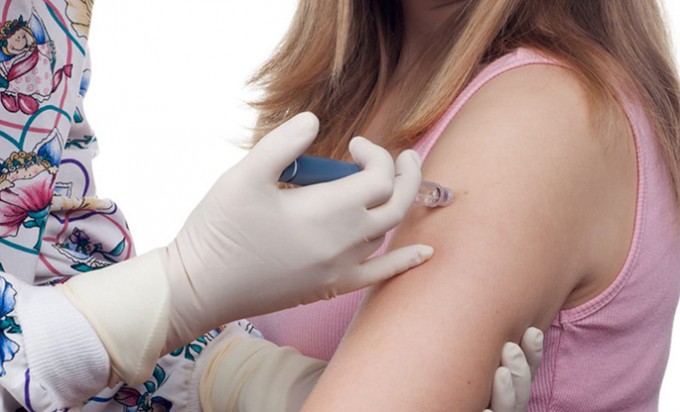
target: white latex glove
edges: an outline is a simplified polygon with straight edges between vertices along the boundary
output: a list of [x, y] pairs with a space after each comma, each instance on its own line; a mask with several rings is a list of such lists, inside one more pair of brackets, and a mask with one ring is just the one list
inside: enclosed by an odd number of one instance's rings
[[521, 341], [521, 347], [515, 343], [509, 342], [504, 345], [501, 358], [501, 366], [497, 369], [495, 374], [490, 404], [492, 409], [488, 409], [483, 412], [526, 412], [531, 394], [531, 381], [540, 365], [543, 352], [543, 333], [539, 329], [531, 327], [526, 331]]
[[112, 360], [113, 380], [118, 376], [129, 383], [140, 383], [150, 375], [159, 356], [188, 343], [208, 330], [232, 320], [253, 316], [331, 297], [365, 287], [395, 275], [423, 262], [432, 255], [432, 247], [419, 245], [406, 247], [376, 258], [367, 259], [381, 245], [385, 233], [401, 221], [415, 198], [420, 182], [420, 162], [416, 153], [410, 150], [401, 154], [395, 162], [385, 150], [362, 138], [356, 138], [349, 144], [353, 158], [365, 170], [337, 181], [291, 189], [279, 189], [277, 181], [282, 171], [310, 145], [318, 131], [318, 120], [310, 113], [303, 113], [268, 134], [236, 165], [222, 176], [192, 213], [174, 241], [167, 247], [92, 273], [81, 275], [59, 287], [90, 321], [102, 340]]
[[421, 262], [432, 253], [430, 247], [412, 246], [367, 261], [383, 242], [385, 233], [401, 221], [415, 198], [420, 182], [420, 158], [413, 150], [404, 152], [394, 161], [387, 151], [363, 138], [355, 138], [348, 147], [354, 159], [364, 171], [333, 182], [286, 190], [279, 189], [277, 181], [282, 171], [308, 147], [318, 133], [318, 120], [309, 112], [297, 116], [262, 139], [245, 159], [223, 175], [191, 215], [173, 243], [166, 249], [165, 260], [173, 292], [172, 329], [169, 350], [188, 342], [200, 334], [226, 321], [271, 312], [344, 294], [384, 280]]
[[[327, 362], [304, 356], [291, 347], [280, 347], [266, 340], [250, 338], [248, 333], [241, 328], [248, 322], [242, 321], [240, 325], [232, 324], [212, 344], [214, 349], [201, 359], [197, 367], [203, 370], [199, 386], [199, 395], [202, 411], [207, 412], [298, 412], [326, 367]], [[497, 369], [493, 383], [491, 404], [493, 408], [483, 412], [526, 412], [531, 390], [531, 379], [540, 364], [542, 356], [542, 331], [530, 327], [525, 333], [520, 346], [513, 343], [506, 343], [502, 349], [501, 366]]]

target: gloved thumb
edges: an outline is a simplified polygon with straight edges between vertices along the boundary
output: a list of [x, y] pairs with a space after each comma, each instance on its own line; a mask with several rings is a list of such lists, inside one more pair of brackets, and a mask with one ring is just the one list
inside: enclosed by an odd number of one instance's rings
[[492, 390], [491, 405], [492, 412], [515, 412], [515, 389], [511, 371], [506, 366], [501, 366], [496, 371]]
[[535, 377], [541, 362], [543, 353], [543, 343], [544, 337], [543, 333], [540, 329], [533, 327], [529, 327], [525, 333], [521, 341], [521, 348], [525, 355], [531, 371], [531, 378]]
[[353, 285], [357, 288], [369, 286], [391, 278], [421, 264], [429, 259], [433, 253], [433, 247], [425, 245], [411, 245], [391, 251], [383, 255], [372, 258], [362, 263], [358, 281], [364, 283], [360, 285]]
[[531, 394], [531, 371], [521, 347], [513, 342], [509, 342], [504, 345], [501, 358], [501, 365], [510, 371], [514, 389], [515, 397], [514, 402], [515, 410], [522, 411], [527, 409]]
[[295, 116], [266, 135], [254, 146], [249, 155], [243, 159], [251, 179], [259, 179], [263, 182], [277, 182], [280, 175], [284, 169], [306, 150], [316, 137], [319, 129], [319, 120], [312, 112], [304, 112]]

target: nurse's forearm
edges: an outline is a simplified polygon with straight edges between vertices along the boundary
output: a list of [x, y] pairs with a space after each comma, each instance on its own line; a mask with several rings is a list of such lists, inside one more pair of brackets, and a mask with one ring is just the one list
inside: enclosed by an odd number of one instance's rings
[[[237, 337], [230, 340], [213, 354], [202, 372], [199, 387], [201, 406], [205, 412], [237, 411], [242, 412], [296, 412], [300, 410], [327, 366], [327, 362], [304, 356], [291, 347], [280, 347], [266, 340], [243, 337]], [[531, 378], [539, 366], [542, 355], [542, 331], [530, 327], [525, 333], [520, 346], [508, 343], [504, 346], [499, 367], [493, 385], [491, 405], [493, 409], [484, 412], [522, 412], [526, 410], [530, 394]]]
[[291, 347], [280, 347], [263, 339], [243, 338], [236, 338], [219, 350], [204, 371], [200, 383], [200, 396], [202, 409], [207, 412], [237, 411], [246, 412], [294, 412], [299, 411], [328, 363], [304, 356]]

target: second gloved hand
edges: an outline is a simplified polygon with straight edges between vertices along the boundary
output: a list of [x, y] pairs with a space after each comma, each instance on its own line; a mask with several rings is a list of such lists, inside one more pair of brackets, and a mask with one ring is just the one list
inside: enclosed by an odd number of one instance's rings
[[[198, 389], [202, 412], [292, 412], [300, 410], [326, 367], [327, 362], [304, 356], [291, 347], [280, 347], [263, 339], [252, 339], [252, 325], [245, 321], [229, 324], [200, 360], [196, 368], [201, 371]], [[483, 412], [526, 412], [531, 393], [531, 381], [541, 363], [543, 335], [540, 330], [532, 327], [526, 330], [520, 345], [509, 343], [504, 344], [501, 355], [501, 364], [497, 370], [493, 381], [491, 403], [493, 410], [487, 409]]]

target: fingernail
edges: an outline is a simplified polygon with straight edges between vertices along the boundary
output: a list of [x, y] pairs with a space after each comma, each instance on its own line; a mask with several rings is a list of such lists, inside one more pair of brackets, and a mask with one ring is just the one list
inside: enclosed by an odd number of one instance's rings
[[349, 143], [348, 146], [350, 153], [354, 153], [355, 146], [358, 144], [361, 144], [361, 141], [366, 139], [360, 136], [356, 136], [352, 138]]
[[516, 370], [520, 369], [523, 365], [527, 363], [527, 362], [524, 356], [524, 353], [518, 347], [518, 349], [512, 356], [512, 360], [511, 362], [512, 366], [512, 370]]
[[500, 380], [501, 382], [504, 386], [508, 386], [512, 384], [512, 372], [506, 367], [500, 367], [498, 372], [500, 376]]
[[303, 112], [294, 116], [285, 123], [286, 127], [291, 128], [294, 132], [293, 136], [303, 135], [304, 136], [312, 135], [312, 133], [315, 137], [318, 132], [319, 128], [319, 121], [317, 117], [311, 112]]
[[538, 347], [542, 347], [543, 345], [544, 340], [544, 336], [543, 332], [539, 330], [537, 335], [536, 338], [536, 343]]
[[504, 349], [510, 358], [510, 363], [514, 363], [515, 361], [520, 360], [523, 358], [523, 353], [520, 347], [517, 345], [509, 342], [505, 344], [505, 348]]
[[418, 245], [418, 249], [417, 249], [419, 260], [419, 264], [431, 258], [433, 254], [434, 250], [431, 246], [425, 245]]
[[357, 144], [358, 142], [362, 142], [367, 140], [367, 139], [361, 136], [354, 136], [350, 141], [350, 145], [353, 144]]
[[421, 167], [422, 165], [422, 161], [420, 155], [416, 152], [412, 150], [409, 150], [411, 155], [418, 165], [418, 167]]
[[291, 118], [291, 120], [295, 119], [296, 121], [300, 121], [318, 123], [318, 118], [314, 113], [307, 111], [308, 112], [303, 112], [299, 113]]

